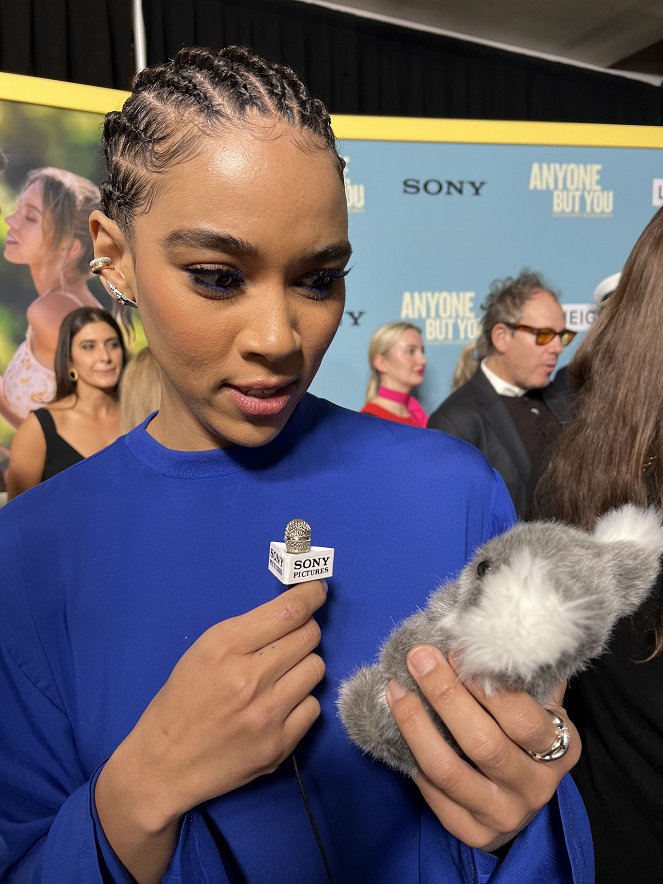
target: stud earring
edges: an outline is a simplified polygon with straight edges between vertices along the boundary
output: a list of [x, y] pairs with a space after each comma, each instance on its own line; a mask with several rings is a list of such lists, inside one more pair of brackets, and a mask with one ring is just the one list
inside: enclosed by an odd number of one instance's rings
[[108, 266], [112, 265], [112, 259], [109, 257], [94, 257], [89, 263], [90, 269], [93, 274], [100, 274], [103, 269]]
[[73, 368], [69, 370], [69, 377], [72, 382], [75, 383], [78, 381], [79, 375], [76, 369], [74, 368]]
[[111, 297], [121, 305], [126, 305], [137, 308], [137, 303], [129, 298], [116, 287], [115, 287], [113, 283], [107, 280], [103, 279], [103, 283], [106, 287]]

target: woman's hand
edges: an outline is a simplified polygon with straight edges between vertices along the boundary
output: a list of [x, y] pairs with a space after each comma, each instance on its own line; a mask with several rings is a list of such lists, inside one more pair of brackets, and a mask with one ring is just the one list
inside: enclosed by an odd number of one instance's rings
[[175, 844], [181, 816], [197, 804], [236, 789], [259, 776], [274, 771], [298, 743], [319, 715], [319, 703], [310, 693], [324, 676], [324, 663], [313, 651], [320, 641], [320, 630], [311, 615], [326, 601], [325, 582], [315, 581], [296, 586], [247, 614], [218, 623], [206, 631], [180, 659], [166, 683], [147, 708], [133, 731], [112, 755], [98, 778], [95, 799], [103, 829], [116, 854], [138, 881], [159, 880], [167, 866]]
[[[563, 776], [578, 760], [581, 747], [579, 735], [559, 705], [547, 707], [566, 722], [571, 736], [568, 752], [558, 761], [543, 763], [533, 760], [526, 750], [544, 753], [551, 747], [557, 735], [550, 712], [525, 692], [504, 692], [489, 697], [476, 685], [464, 686], [440, 651], [430, 646], [421, 646], [412, 650], [408, 657], [408, 668], [422, 691], [475, 767], [460, 757], [442, 737], [418, 697], [392, 681], [388, 694], [388, 702], [395, 720], [418, 762], [419, 770], [414, 779], [426, 801], [447, 830], [468, 845], [488, 851], [496, 849], [516, 836], [551, 798]], [[553, 701], [562, 702], [563, 684]]]

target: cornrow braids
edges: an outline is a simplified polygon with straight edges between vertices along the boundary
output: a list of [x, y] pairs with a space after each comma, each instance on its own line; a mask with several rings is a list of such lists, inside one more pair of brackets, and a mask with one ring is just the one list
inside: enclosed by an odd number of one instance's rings
[[267, 62], [248, 47], [232, 46], [217, 51], [199, 47], [184, 48], [170, 61], [144, 69], [135, 76], [131, 94], [121, 110], [106, 114], [101, 144], [108, 172], [100, 190], [103, 209], [129, 237], [136, 214], [148, 210], [154, 196], [158, 174], [193, 157], [200, 150], [200, 136], [212, 133], [225, 123], [243, 120], [251, 114], [282, 119], [304, 135], [312, 136], [317, 146], [332, 153], [342, 179], [344, 162], [338, 151], [328, 111], [321, 101], [310, 96], [305, 86], [290, 67]]

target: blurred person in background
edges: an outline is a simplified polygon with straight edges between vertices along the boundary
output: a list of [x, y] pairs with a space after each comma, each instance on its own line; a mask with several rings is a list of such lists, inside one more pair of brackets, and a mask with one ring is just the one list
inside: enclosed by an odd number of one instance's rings
[[[660, 330], [663, 319], [663, 210], [659, 210], [637, 241], [617, 282], [570, 364], [569, 373], [576, 396], [577, 417], [558, 439], [534, 492], [534, 518], [554, 518], [588, 530], [604, 512], [627, 503], [663, 507], [663, 398]], [[595, 847], [597, 884], [658, 884], [663, 878], [663, 595], [663, 580], [660, 573], [657, 586], [638, 612], [618, 623], [605, 653], [570, 683], [566, 696], [567, 707], [580, 732], [584, 749], [573, 774], [587, 808]]]
[[53, 400], [56, 386], [54, 360], [60, 325], [65, 316], [82, 306], [102, 307], [86, 285], [90, 272], [89, 262], [92, 257], [92, 245], [88, 229], [88, 219], [92, 210], [99, 207], [99, 189], [91, 181], [68, 171], [51, 167], [30, 171], [23, 185], [16, 211], [6, 217], [8, 232], [4, 246], [4, 257], [9, 263], [28, 266], [38, 296], [29, 306], [27, 312], [28, 327], [25, 339], [15, 353], [0, 380], [0, 415], [15, 428], [33, 410]]
[[454, 369], [452, 376], [451, 391], [452, 393], [468, 381], [475, 373], [481, 361], [486, 356], [483, 338], [479, 337], [476, 341], [471, 341], [466, 344], [460, 354]]
[[161, 392], [159, 367], [155, 360], [149, 347], [145, 347], [131, 358], [124, 371], [120, 386], [120, 432], [125, 433], [137, 426], [148, 416], [159, 409]]
[[55, 397], [50, 406], [37, 409], [28, 416], [14, 435], [7, 478], [8, 498], [12, 498], [100, 450], [120, 436], [120, 408], [118, 400], [118, 388], [126, 358], [126, 353], [121, 331], [115, 319], [103, 309], [83, 307], [69, 314], [62, 322], [55, 359], [56, 389]]
[[426, 361], [420, 328], [414, 325], [400, 321], [385, 324], [376, 329], [369, 342], [368, 357], [371, 373], [366, 392], [366, 402], [361, 412], [385, 419], [420, 427], [426, 427], [427, 415], [411, 391], [423, 382]]
[[528, 483], [532, 469], [548, 446], [562, 430], [562, 406], [566, 414], [566, 397], [558, 392], [547, 390], [561, 351], [575, 338], [575, 333], [565, 327], [565, 316], [557, 296], [544, 283], [538, 274], [523, 269], [518, 277], [494, 281], [483, 306], [482, 335], [487, 354], [470, 380], [449, 396], [430, 416], [428, 427], [445, 431], [472, 444], [480, 450], [505, 481], [518, 515], [523, 517], [527, 511]]

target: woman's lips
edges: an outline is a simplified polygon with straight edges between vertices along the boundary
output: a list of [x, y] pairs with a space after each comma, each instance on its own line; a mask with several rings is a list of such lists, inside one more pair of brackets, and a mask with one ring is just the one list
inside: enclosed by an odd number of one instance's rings
[[270, 387], [262, 385], [250, 385], [239, 387], [224, 385], [231, 398], [240, 411], [249, 416], [256, 416], [261, 417], [277, 415], [287, 407], [291, 400], [292, 395], [295, 389], [295, 381], [288, 383], [289, 384]]

